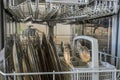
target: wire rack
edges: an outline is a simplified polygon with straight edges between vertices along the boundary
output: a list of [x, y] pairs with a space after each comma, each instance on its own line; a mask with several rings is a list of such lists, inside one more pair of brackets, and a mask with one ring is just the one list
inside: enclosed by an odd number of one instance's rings
[[17, 80], [17, 77], [20, 76], [28, 76], [43, 75], [52, 75], [53, 80], [55, 80], [56, 75], [60, 74], [64, 74], [64, 75], [68, 74], [71, 75], [72, 79], [70, 80], [96, 80], [96, 78], [94, 77], [93, 76], [97, 74], [98, 75], [98, 79], [97, 80], [120, 80], [119, 78], [120, 76], [120, 70], [97, 70], [99, 69], [93, 70], [92, 69], [88, 70], [83, 69], [81, 70], [74, 71], [64, 72], [54, 72], [56, 71], [50, 72], [46, 72], [32, 73], [14, 73], [16, 72], [12, 73], [4, 73], [0, 71], [0, 80], [6, 80], [6, 77], [13, 76], [13, 79], [11, 80]]
[[61, 0], [63, 1], [59, 0], [46, 0], [46, 2], [42, 3], [38, 0], [35, 0], [35, 2], [30, 1], [32, 0], [27, 0], [24, 2], [16, 6], [12, 0], [9, 0], [9, 7], [10, 11], [20, 19], [24, 21], [27, 19], [31, 18], [32, 19], [38, 21], [44, 20], [48, 20], [51, 19], [52, 16], [58, 16], [55, 19], [59, 20], [64, 19], [82, 19], [80, 18], [85, 19], [92, 19], [106, 16], [110, 15], [117, 14], [119, 9], [118, 4], [118, 0], [89, 0], [91, 1], [87, 0]]
[[[107, 67], [93, 68], [92, 67], [86, 68], [73, 68], [69, 71], [61, 72], [55, 72], [53, 69], [53, 72], [38, 72], [22, 73], [15, 73], [17, 72], [9, 73], [4, 73], [4, 71], [0, 71], [0, 80], [7, 80], [8, 77], [12, 77], [12, 80], [17, 80], [17, 77], [31, 76], [42, 75], [48, 75], [52, 76], [52, 80], [55, 80], [56, 76], [62, 74], [65, 76], [70, 77], [70, 80], [120, 80], [120, 72], [119, 68], [117, 69], [119, 70], [115, 69], [118, 67], [119, 67], [119, 60], [120, 62], [120, 58], [116, 57], [114, 57], [106, 53], [100, 52], [99, 53], [100, 57], [99, 55], [100, 62], [101, 61], [107, 62], [105, 63], [105, 67], [107, 64], [109, 64]], [[116, 60], [116, 64], [116, 68], [115, 68], [115, 66], [113, 66], [108, 63], [108, 59], [107, 59], [108, 57], [113, 58], [117, 59]], [[3, 63], [1, 66], [5, 65], [4, 64], [4, 60]]]

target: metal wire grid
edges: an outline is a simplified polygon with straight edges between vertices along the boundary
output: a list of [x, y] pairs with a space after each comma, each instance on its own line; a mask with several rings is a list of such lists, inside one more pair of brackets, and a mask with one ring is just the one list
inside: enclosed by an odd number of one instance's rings
[[0, 71], [0, 80], [7, 80], [5, 78], [9, 76], [12, 76], [13, 78], [13, 80], [17, 80], [17, 77], [20, 76], [25, 76], [40, 75], [50, 75], [54, 78], [52, 79], [55, 80], [55, 76], [59, 74], [69, 75], [67, 74], [71, 75], [72, 79], [70, 80], [94, 80], [93, 74], [98, 74], [99, 75], [98, 79], [99, 78], [98, 80], [120, 80], [119, 76], [120, 78], [120, 70], [91, 70], [93, 69], [89, 70], [84, 70], [84, 69], [79, 71], [78, 70], [76, 71], [62, 72], [54, 72], [56, 71], [50, 72], [46, 72], [32, 73], [14, 73], [16, 72], [12, 73], [4, 73]]
[[[74, 68], [70, 71], [64, 72], [58, 72], [52, 71], [54, 72], [41, 72], [35, 73], [37, 72], [27, 73], [14, 73], [16, 72], [10, 73], [2, 73], [4, 72], [0, 71], [0, 80], [7, 80], [8, 77], [12, 77], [12, 80], [17, 80], [18, 75], [19, 77], [22, 76], [22, 77], [27, 76], [43, 75], [51, 75], [53, 79], [54, 80], [55, 80], [55, 77], [60, 74], [62, 74], [67, 77], [70, 77], [70, 80], [94, 80], [94, 76], [92, 75], [97, 74], [98, 74], [98, 79], [101, 80], [120, 80], [120, 72], [119, 68], [117, 71], [116, 69], [112, 67], [110, 68], [111, 67], [107, 68], [106, 67], [104, 68], [95, 69], [91, 68]], [[109, 57], [114, 58], [119, 60], [120, 59], [116, 57], [112, 57], [112, 56], [105, 53], [100, 52], [100, 61], [106, 61], [107, 63], [107, 58]], [[116, 68], [117, 66], [119, 64], [116, 64]], [[104, 57], [102, 56], [103, 54], [104, 56]], [[104, 60], [102, 59], [103, 57], [104, 59]]]
[[[34, 3], [30, 0], [28, 0], [16, 6], [15, 5], [14, 0], [9, 0], [10, 4], [9, 2], [9, 7], [13, 12], [15, 14], [22, 20], [24, 21], [25, 20], [32, 17], [33, 18], [36, 20], [41, 21], [41, 19], [48, 19], [54, 15], [55, 15], [57, 11], [59, 14], [57, 18], [55, 19], [69, 19], [74, 18], [72, 19], [77, 18], [83, 18], [87, 19], [85, 18], [91, 19], [105, 16], [112, 15], [115, 13], [117, 13], [119, 9], [118, 4], [118, 0], [96, 0], [94, 1], [94, 5], [89, 5], [85, 7], [81, 8], [76, 4], [77, 5], [72, 4], [77, 1], [77, 3], [81, 3], [82, 4], [81, 2], [88, 3], [88, 0], [87, 1], [85, 0], [78, 0], [72, 1], [72, 3], [70, 4], [63, 4], [66, 3], [70, 2], [69, 0], [63, 0], [63, 2], [61, 5], [61, 1], [58, 0], [59, 4], [58, 2], [57, 4], [49, 2], [44, 4], [39, 4], [40, 1], [38, 0]], [[53, 0], [46, 0], [49, 1], [55, 1]], [[49, 5], [51, 6], [48, 6], [48, 3], [49, 3], [50, 3]]]
[[[115, 80], [114, 77], [114, 73], [110, 72], [99, 72], [99, 80]], [[78, 76], [79, 74], [78, 79], [77, 79], [76, 75], [74, 75], [74, 80], [93, 80], [92, 78], [92, 74], [95, 74], [93, 73], [79, 73]]]

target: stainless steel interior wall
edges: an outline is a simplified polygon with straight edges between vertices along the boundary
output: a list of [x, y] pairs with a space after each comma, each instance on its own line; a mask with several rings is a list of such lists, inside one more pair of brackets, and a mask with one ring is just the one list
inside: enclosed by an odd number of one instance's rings
[[[112, 52], [112, 56], [116, 56], [120, 58], [120, 10], [119, 13], [113, 16], [112, 19], [112, 28], [113, 26], [112, 31], [112, 49], [111, 47]], [[115, 64], [116, 60], [117, 59], [112, 59], [112, 63]], [[120, 69], [120, 64], [118, 61], [119, 67]]]
[[0, 48], [1, 50], [4, 46], [4, 25], [3, 12], [3, 0], [0, 0]]
[[[112, 52], [111, 50], [112, 56], [116, 56], [117, 52], [117, 39], [118, 35], [117, 37], [118, 31], [118, 21], [117, 23], [118, 19], [118, 15], [114, 15], [113, 17], [112, 15], [112, 43], [111, 41], [112, 47], [111, 46], [112, 50], [111, 48]], [[115, 65], [115, 59], [113, 57], [112, 60], [111, 60], [113, 65]]]
[[0, 50], [1, 48], [1, 16], [2, 18], [1, 13], [1, 0], [0, 1]]
[[[119, 23], [118, 27], [119, 25], [118, 32], [118, 37], [117, 50], [117, 55], [120, 59], [120, 10], [119, 12]], [[120, 67], [120, 62], [118, 63], [119, 65], [119, 69]]]

